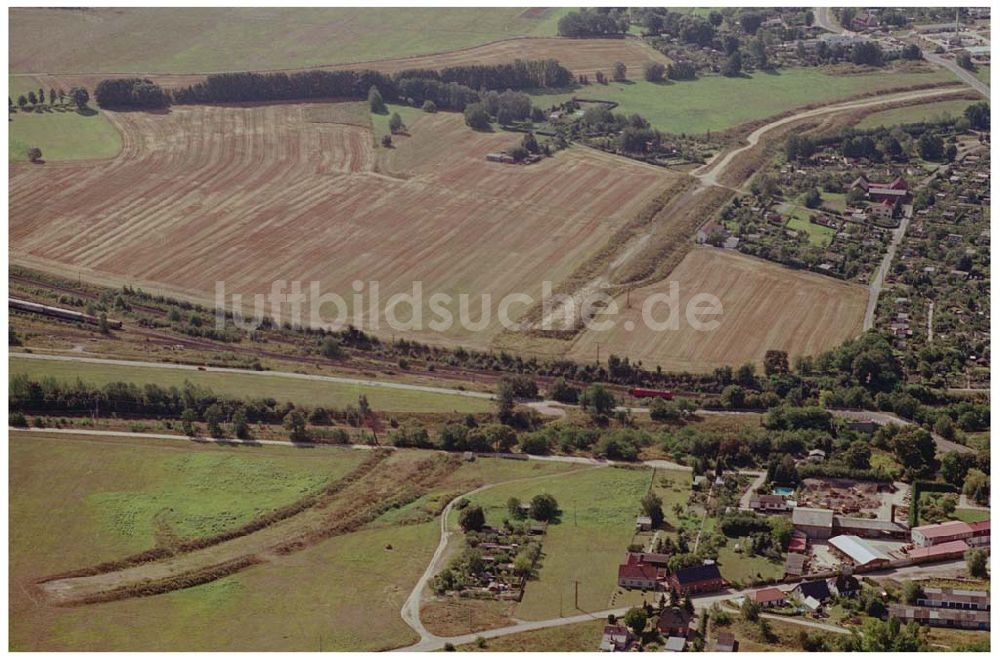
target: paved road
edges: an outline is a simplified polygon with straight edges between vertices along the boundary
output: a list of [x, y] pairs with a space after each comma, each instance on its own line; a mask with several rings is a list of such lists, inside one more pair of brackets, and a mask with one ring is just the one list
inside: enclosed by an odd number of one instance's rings
[[[485, 631], [449, 637], [438, 637], [431, 641], [422, 641], [408, 647], [397, 649], [403, 651], [431, 651], [440, 650], [446, 642], [457, 646], [474, 642], [478, 636], [488, 639], [514, 634], [595, 620], [605, 620], [608, 615], [623, 616], [628, 608], [618, 608], [555, 618], [541, 621], [523, 621], [516, 624]], [[912, 566], [866, 574], [881, 577], [906, 578], [952, 577], [966, 570], [964, 559], [930, 565]], [[714, 594], [693, 597], [692, 601], [697, 609], [704, 609], [714, 604], [753, 592], [755, 588], [740, 591], [730, 590]], [[831, 625], [818, 622], [808, 622], [815, 623], [817, 628], [824, 629]], [[795, 619], [794, 623], [807, 625], [805, 621]], [[835, 632], [846, 632], [838, 628]], [[595, 648], [599, 640], [595, 639]]]
[[841, 26], [839, 22], [833, 14], [831, 7], [817, 7], [813, 9], [815, 25], [830, 32], [838, 34], [851, 34], [851, 32]]
[[739, 474], [747, 474], [754, 475], [755, 479], [749, 486], [740, 499], [739, 506], [740, 510], [750, 510], [750, 500], [758, 488], [762, 487], [766, 479], [766, 472], [760, 471], [754, 471], [742, 470]]
[[863, 324], [864, 331], [870, 330], [874, 325], [875, 316], [878, 300], [886, 278], [898, 248], [905, 236], [912, 214], [912, 206], [909, 206], [900, 222], [900, 226], [893, 230], [892, 237], [886, 252], [879, 266], [876, 270], [869, 285], [868, 299]]
[[[831, 410], [830, 412], [836, 416], [847, 419], [864, 420], [871, 420], [881, 425], [892, 424], [907, 426], [915, 425], [914, 422], [904, 419], [892, 413], [876, 411], [850, 410]], [[952, 451], [965, 454], [977, 453], [975, 449], [948, 440], [933, 432], [931, 433], [939, 452], [944, 453]]]
[[990, 98], [990, 88], [988, 84], [980, 80], [972, 73], [964, 69], [957, 64], [954, 57], [948, 58], [928, 50], [924, 50], [923, 55], [928, 61], [948, 69], [960, 79], [988, 99]]
[[17, 352], [8, 354], [11, 359], [26, 359], [76, 362], [119, 366], [146, 367], [203, 372], [252, 375], [259, 377], [281, 377], [341, 384], [356, 385], [451, 395], [490, 400], [494, 398], [494, 394], [447, 388], [368, 379], [329, 376], [277, 371], [259, 371], [248, 369], [213, 367], [161, 362], [132, 361], [90, 357], [84, 357]]
[[[923, 56], [927, 61], [947, 69], [964, 82], [988, 99], [990, 98], [990, 88], [988, 84], [982, 81], [973, 74], [959, 66], [953, 57], [946, 57], [941, 54], [937, 54], [930, 50], [922, 50]], [[815, 24], [819, 27], [835, 34], [851, 35], [856, 33], [841, 26], [832, 14], [831, 7], [819, 7], [814, 9]]]
[[[542, 479], [552, 479], [553, 475], [543, 475], [539, 476], [520, 478], [481, 486], [456, 497], [449, 502], [441, 513], [440, 524], [440, 537], [438, 545], [427, 567], [410, 593], [401, 610], [401, 617], [420, 637], [418, 644], [440, 649], [447, 640], [428, 631], [421, 621], [420, 612], [424, 592], [431, 579], [444, 568], [448, 545], [453, 532], [448, 527], [449, 516], [455, 504], [462, 499], [499, 486]], [[572, 470], [555, 476], [557, 477], [575, 473], [581, 470]], [[607, 464], [593, 466], [602, 468]]]

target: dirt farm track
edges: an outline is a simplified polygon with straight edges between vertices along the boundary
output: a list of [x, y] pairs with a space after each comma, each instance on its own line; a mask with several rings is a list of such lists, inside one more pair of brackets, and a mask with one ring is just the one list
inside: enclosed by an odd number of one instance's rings
[[[337, 292], [349, 301], [354, 280], [378, 280], [383, 303], [393, 292], [410, 292], [413, 280], [422, 281], [424, 293], [490, 293], [496, 299], [516, 290], [538, 297], [543, 279], [557, 282], [595, 251], [650, 197], [667, 186], [677, 174], [575, 147], [531, 167], [486, 163], [485, 153], [514, 145], [519, 137], [508, 133], [475, 133], [455, 114], [420, 115], [390, 153], [377, 159], [371, 131], [364, 127], [304, 121], [305, 103], [248, 107], [176, 107], [166, 114], [107, 113], [123, 134], [123, 152], [110, 161], [10, 165], [10, 246], [12, 262], [38, 266], [75, 278], [79, 274], [104, 283], [125, 282], [211, 302], [217, 281], [225, 281], [227, 292], [268, 293], [275, 279], [318, 281], [323, 292]], [[499, 328], [493, 320], [483, 332], [452, 331], [443, 338], [484, 347]], [[469, 306], [471, 320], [480, 319], [478, 294]]]

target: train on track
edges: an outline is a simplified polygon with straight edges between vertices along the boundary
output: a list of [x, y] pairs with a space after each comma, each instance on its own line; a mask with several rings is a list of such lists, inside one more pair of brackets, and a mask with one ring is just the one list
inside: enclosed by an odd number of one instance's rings
[[[69, 321], [86, 323], [93, 325], [100, 325], [100, 317], [73, 310], [51, 306], [14, 298], [9, 298], [9, 307], [15, 309], [44, 315]], [[107, 326], [114, 329], [121, 329], [123, 325], [121, 320], [106, 319]]]

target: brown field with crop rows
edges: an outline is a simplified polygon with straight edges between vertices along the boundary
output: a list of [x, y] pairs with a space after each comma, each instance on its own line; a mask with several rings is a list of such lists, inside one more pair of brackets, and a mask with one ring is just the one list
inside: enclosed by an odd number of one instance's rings
[[[715, 367], [751, 361], [759, 363], [768, 349], [786, 350], [790, 355], [813, 354], [831, 348], [860, 333], [867, 300], [867, 288], [820, 275], [791, 269], [729, 251], [700, 247], [691, 250], [667, 280], [630, 292], [631, 308], [625, 309], [625, 295], [617, 299], [621, 312], [614, 328], [609, 332], [584, 331], [574, 343], [569, 356], [580, 361], [593, 360], [599, 343], [603, 358], [611, 351], [641, 361], [648, 369], [658, 365], [667, 370], [707, 371]], [[681, 314], [679, 329], [660, 332], [650, 330], [642, 323], [641, 302], [655, 293], [667, 293], [671, 282], [678, 283]], [[723, 312], [715, 330], [696, 331], [684, 319], [685, 304], [697, 293], [708, 293], [720, 298]], [[654, 309], [654, 318], [662, 322], [668, 317], [667, 307], [660, 305]], [[631, 332], [625, 327], [629, 320], [635, 325]]]
[[[115, 160], [95, 162], [12, 164], [10, 172], [10, 252], [12, 261], [106, 283], [127, 283], [211, 303], [217, 281], [225, 281], [227, 293], [268, 294], [273, 280], [319, 281], [322, 292], [336, 292], [350, 302], [354, 280], [378, 280], [383, 304], [393, 292], [411, 292], [413, 280], [422, 281], [425, 298], [435, 291], [456, 295], [471, 293], [470, 319], [480, 319], [479, 293], [491, 293], [493, 308], [506, 293], [523, 292], [538, 298], [543, 280], [559, 281], [598, 250], [650, 197], [671, 184], [678, 174], [575, 147], [534, 165], [518, 166], [486, 162], [485, 153], [516, 145], [519, 134], [473, 132], [456, 113], [419, 114], [378, 169], [371, 131], [358, 126], [316, 122], [317, 104], [279, 104], [247, 107], [176, 107], [166, 114], [107, 112], [123, 134], [123, 150]], [[484, 332], [414, 333], [415, 338], [462, 341], [475, 346], [486, 346], [498, 328], [495, 316]], [[511, 315], [524, 314], [525, 306], [515, 304]]]

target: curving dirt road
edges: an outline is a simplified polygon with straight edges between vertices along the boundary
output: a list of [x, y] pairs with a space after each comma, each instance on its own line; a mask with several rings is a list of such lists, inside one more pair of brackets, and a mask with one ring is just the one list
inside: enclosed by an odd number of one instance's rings
[[967, 93], [966, 88], [941, 89], [935, 88], [910, 92], [882, 95], [858, 100], [832, 104], [804, 111], [779, 119], [760, 127], [749, 134], [746, 139], [747, 144], [720, 155], [702, 167], [694, 171], [693, 175], [700, 181], [703, 187], [719, 185], [720, 176], [736, 156], [756, 146], [765, 134], [779, 127], [801, 120], [833, 113], [848, 111], [885, 104], [903, 102], [923, 98]]

